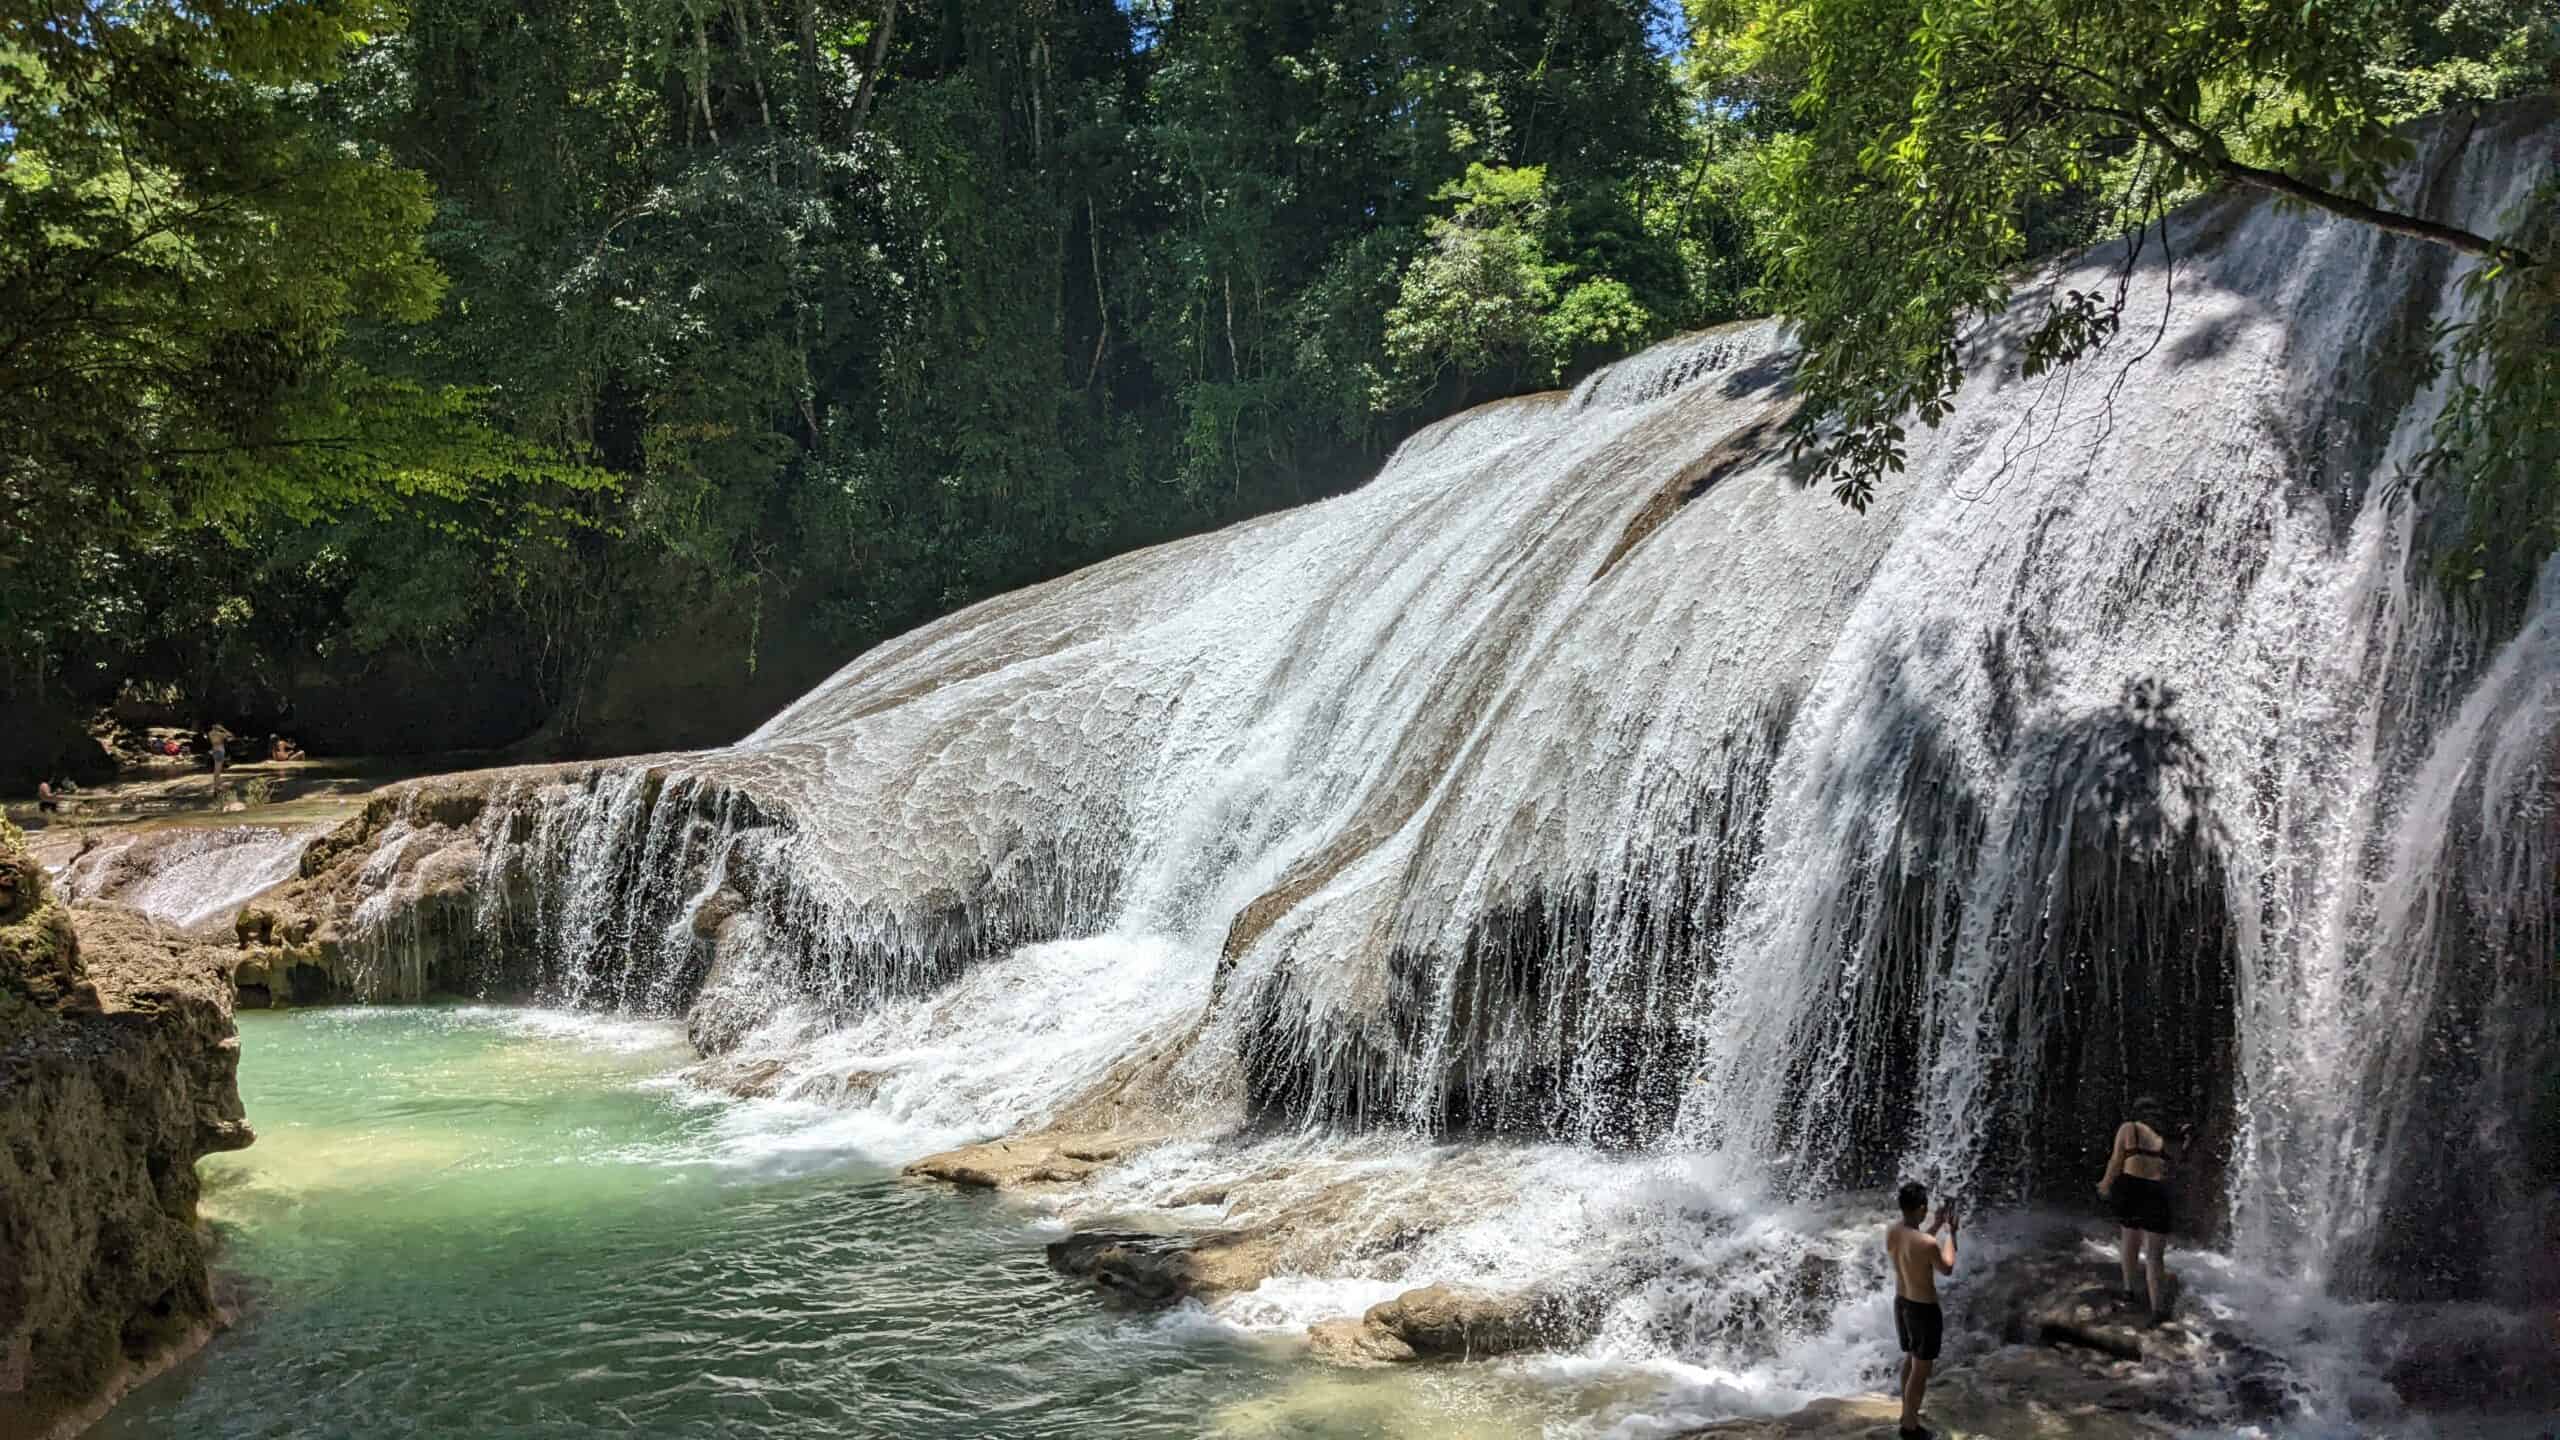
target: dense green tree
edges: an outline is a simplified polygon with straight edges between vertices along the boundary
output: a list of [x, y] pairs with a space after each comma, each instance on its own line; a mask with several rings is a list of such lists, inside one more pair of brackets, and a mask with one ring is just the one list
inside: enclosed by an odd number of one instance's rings
[[483, 422], [478, 393], [367, 364], [348, 337], [367, 328], [414, 326], [434, 314], [443, 281], [421, 245], [430, 205], [425, 179], [328, 127], [314, 111], [315, 85], [335, 77], [349, 46], [389, 15], [363, 0], [267, 5], [130, 0], [15, 0], [0, 11], [0, 359], [0, 631], [0, 692], [40, 695], [68, 658], [124, 654], [152, 627], [188, 639], [221, 635], [249, 613], [239, 596], [193, 609], [151, 589], [244, 533], [282, 521], [308, 522], [352, 508], [403, 509], [429, 496], [458, 501], [489, 475], [523, 471], [588, 482]]
[[[2273, 4], [2260, 0], [2162, 0], [2133, 4], [2052, 0], [1714, 0], [1697, 8], [1697, 23], [1725, 39], [1744, 74], [1791, 89], [1804, 132], [1779, 142], [1769, 169], [1771, 297], [1804, 337], [1798, 438], [1845, 501], [1863, 507], [1880, 477], [1901, 467], [1907, 422], [1938, 423], [1960, 380], [1957, 341], [1965, 327], [2006, 308], [2015, 264], [2047, 247], [2140, 227], [2176, 200], [2209, 186], [2240, 185], [2485, 259], [2510, 283], [2536, 264], [2518, 232], [2482, 235], [2405, 208], [2384, 191], [2392, 167], [2409, 153], [2396, 122], [2437, 107], [2498, 97], [2539, 81], [2560, 40], [2550, 0]], [[2069, 360], [2107, 338], [2117, 303], [2083, 294], [2054, 305], [2026, 343], [2029, 369]]]
[[[176, 84], [220, 90], [287, 153], [319, 157], [361, 219], [266, 258], [335, 278], [340, 298], [293, 312], [295, 369], [386, 441], [352, 446], [346, 474], [296, 477], [294, 457], [249, 463], [227, 485], [115, 470], [164, 513], [138, 540], [93, 553], [56, 544], [47, 657], [109, 688], [120, 676], [174, 683], [233, 713], [411, 742], [392, 683], [487, 699], [487, 725], [438, 721], [441, 734], [503, 739], [524, 691], [561, 747], [720, 738], [715, 732], [583, 733], [613, 687], [710, 671], [771, 703], [863, 645], [971, 600], [1143, 544], [1349, 487], [1406, 431], [1460, 403], [1565, 381], [1666, 331], [1741, 314], [1753, 279], [1749, 187], [1771, 114], [1691, 86], [1649, 0], [1002, 0], [964, 6], [909, 0], [416, 0], [398, 16], [322, 6], [168, 11], [208, 30], [168, 62]], [[233, 67], [220, 50], [267, 24], [305, 37], [293, 67]], [[176, 312], [135, 318], [131, 334], [210, 351], [222, 328]], [[1486, 264], [1518, 247], [1496, 322], [1469, 292]], [[252, 306], [265, 283], [253, 267], [183, 283]], [[110, 420], [139, 412], [122, 377], [91, 397]], [[224, 442], [262, 433], [236, 408], [205, 423]]]

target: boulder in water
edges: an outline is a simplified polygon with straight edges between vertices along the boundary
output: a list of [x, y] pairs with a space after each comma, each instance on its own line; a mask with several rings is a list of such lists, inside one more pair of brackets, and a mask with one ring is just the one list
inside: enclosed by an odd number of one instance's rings
[[1053, 1133], [1007, 1138], [964, 1147], [919, 1159], [903, 1168], [906, 1175], [940, 1180], [970, 1188], [1011, 1189], [1081, 1181], [1134, 1148], [1130, 1142], [1110, 1135]]
[[1375, 1367], [1409, 1362], [1420, 1358], [1409, 1346], [1389, 1329], [1369, 1324], [1365, 1316], [1345, 1316], [1318, 1322], [1309, 1327], [1308, 1336], [1314, 1357], [1332, 1364], [1357, 1368]]
[[2176, 1270], [2171, 1270], [2171, 1315], [2154, 1323], [2145, 1299], [2124, 1294], [2118, 1260], [2074, 1232], [2063, 1231], [2002, 1261], [1968, 1288], [1960, 1304], [1976, 1326], [1990, 1328], [2007, 1345], [1966, 1366], [1969, 1380], [1997, 1395], [2031, 1396], [2044, 1405], [2072, 1403], [2096, 1413], [2130, 1413], [2189, 1424], [2220, 1418], [2272, 1419], [2286, 1411], [2296, 1383], [2282, 1359], [2180, 1302]]
[[1132, 1231], [1098, 1231], [1077, 1233], [1046, 1247], [1049, 1263], [1062, 1273], [1087, 1278], [1107, 1292], [1148, 1307], [1251, 1289], [1275, 1270], [1273, 1248], [1268, 1237], [1246, 1230], [1187, 1235]]
[[683, 1077], [694, 1084], [743, 1099], [769, 1098], [778, 1094], [789, 1067], [782, 1061], [774, 1058], [744, 1059], [732, 1056], [721, 1056], [708, 1059], [687, 1069]]
[[1419, 1359], [1461, 1359], [1486, 1358], [1532, 1350], [1568, 1348], [1588, 1338], [1598, 1320], [1598, 1307], [1579, 1293], [1556, 1286], [1510, 1292], [1438, 1284], [1411, 1290], [1371, 1307], [1359, 1319], [1331, 1319], [1310, 1328], [1309, 1336], [1318, 1357], [1337, 1363], [1368, 1365]]

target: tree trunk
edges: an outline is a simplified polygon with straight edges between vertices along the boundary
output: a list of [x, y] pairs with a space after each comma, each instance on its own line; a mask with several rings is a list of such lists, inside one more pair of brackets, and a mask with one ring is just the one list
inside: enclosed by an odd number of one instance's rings
[[687, 8], [695, 24], [697, 44], [697, 71], [695, 89], [701, 117], [712, 144], [716, 149], [721, 143], [709, 98], [710, 80], [710, 54], [707, 36], [707, 26], [700, 12]]
[[853, 107], [854, 128], [858, 133], [867, 126], [867, 115], [877, 84], [886, 64], [898, 8], [898, 0], [882, 0], [882, 13], [873, 41], [869, 61], [858, 88]]

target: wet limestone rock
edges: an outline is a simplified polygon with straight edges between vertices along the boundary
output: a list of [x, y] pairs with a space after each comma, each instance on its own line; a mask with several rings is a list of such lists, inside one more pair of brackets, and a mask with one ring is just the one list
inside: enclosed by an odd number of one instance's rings
[[318, 943], [319, 919], [296, 909], [252, 905], [243, 907], [235, 917], [233, 931], [239, 951], [230, 963], [229, 976], [236, 1006], [251, 1009], [324, 1003], [336, 997], [342, 985], [334, 970], [337, 948]]
[[52, 895], [45, 873], [26, 853], [21, 833], [0, 819], [0, 1046], [7, 1046], [26, 1034], [49, 1027], [64, 1013], [95, 1013], [100, 1001], [82, 963], [68, 908]]
[[1390, 1330], [1370, 1324], [1364, 1316], [1344, 1316], [1317, 1322], [1309, 1327], [1309, 1342], [1315, 1358], [1335, 1365], [1356, 1368], [1372, 1368], [1410, 1362], [1421, 1357]]
[[2480, 1305], [2409, 1306], [2385, 1317], [2380, 1325], [2378, 1369], [2404, 1405], [2426, 1413], [2560, 1414], [2560, 1323], [2547, 1313], [2497, 1311]]
[[[1680, 1440], [1805, 1440], [1828, 1440], [1898, 1434], [1899, 1401], [1880, 1396], [1821, 1398], [1788, 1415], [1741, 1418], [1717, 1423], [1687, 1432]], [[1928, 1417], [1936, 1433], [1952, 1438], [1955, 1434], [1932, 1415]]]
[[1359, 1318], [1344, 1317], [1310, 1326], [1310, 1340], [1318, 1357], [1338, 1364], [1373, 1365], [1423, 1359], [1486, 1359], [1525, 1351], [1569, 1348], [1590, 1337], [1598, 1317], [1598, 1307], [1577, 1292], [1555, 1286], [1510, 1292], [1437, 1284], [1408, 1291], [1372, 1307]]
[[[2064, 1240], [2011, 1257], [1988, 1276], [1973, 1298], [1977, 1309], [1998, 1318], [2002, 1337], [2007, 1342], [2069, 1345], [2127, 1361], [2167, 1357], [2191, 1335], [2185, 1326], [2152, 1324], [2147, 1301], [2124, 1294], [2118, 1266]], [[2172, 1273], [2171, 1315], [2177, 1311], [2177, 1287]]]
[[234, 919], [234, 935], [239, 948], [305, 945], [313, 939], [319, 927], [316, 917], [296, 910], [271, 908], [263, 905], [249, 905], [241, 908]]
[[242, 949], [273, 944], [276, 919], [274, 911], [262, 906], [248, 905], [241, 908], [235, 917], [234, 931], [237, 944]]
[[[1924, 1416], [1940, 1436], [2061, 1437], [2132, 1440], [2276, 1419], [2284, 1413], [2294, 1385], [2280, 1358], [2174, 1304], [2166, 1323], [2151, 1324], [2145, 1303], [2122, 1296], [2116, 1261], [2076, 1231], [2059, 1230], [2017, 1251], [1948, 1297], [1954, 1321]], [[1893, 1399], [1880, 1395], [1824, 1399], [1790, 1415], [1727, 1420], [1687, 1433], [1722, 1440], [1861, 1440], [1894, 1435], [1899, 1411]]]
[[906, 1175], [939, 1180], [969, 1188], [1008, 1189], [1078, 1182], [1137, 1147], [1122, 1137], [1100, 1134], [1046, 1133], [999, 1139], [925, 1157], [903, 1167]]
[[778, 1094], [789, 1073], [786, 1063], [774, 1058], [746, 1059], [730, 1056], [716, 1056], [687, 1068], [682, 1075], [691, 1083], [742, 1099], [770, 1098]]
[[0, 832], [8, 898], [0, 903], [0, 1257], [0, 1434], [18, 1438], [68, 1435], [99, 1413], [123, 1390], [195, 1347], [222, 1319], [209, 1272], [210, 1239], [196, 1217], [198, 1157], [250, 1143], [236, 1084], [237, 1043], [222, 952], [130, 911], [83, 909], [75, 917], [47, 894], [42, 872], [26, 864], [13, 832]]
[[695, 911], [691, 925], [697, 941], [709, 944], [712, 958], [701, 990], [686, 1013], [687, 1038], [698, 1054], [708, 1058], [721, 1056], [736, 1048], [746, 1035], [771, 1015], [774, 999], [753, 981], [754, 959], [761, 937], [761, 922], [746, 912], [744, 898], [724, 886]]
[[1267, 1237], [1248, 1231], [1183, 1234], [1108, 1230], [1077, 1233], [1046, 1247], [1049, 1264], [1063, 1274], [1089, 1279], [1106, 1292], [1134, 1303], [1150, 1307], [1251, 1289], [1274, 1272], [1274, 1254]]
[[2005, 1259], [1968, 1290], [1967, 1309], [2008, 1344], [2000, 1362], [2015, 1371], [2037, 1356], [2036, 1383], [2058, 1391], [2071, 1391], [2073, 1378], [2093, 1409], [2139, 1411], [2158, 1419], [2200, 1423], [2213, 1417], [2269, 1420], [2283, 1413], [2297, 1384], [2281, 1357], [2216, 1324], [2183, 1301], [2172, 1265], [2169, 1315], [2155, 1324], [2144, 1299], [2123, 1294], [2118, 1260], [2074, 1231], [2062, 1231]]
[[[1977, 1358], [1948, 1354], [1931, 1386], [1921, 1419], [1939, 1440], [2166, 1440], [2186, 1428], [2148, 1412], [2142, 1389], [2093, 1377], [2062, 1352], [2034, 1347], [2006, 1347]], [[1821, 1398], [1792, 1413], [1719, 1421], [1684, 1433], [1679, 1440], [1898, 1440], [1899, 1397], [1877, 1394]]]

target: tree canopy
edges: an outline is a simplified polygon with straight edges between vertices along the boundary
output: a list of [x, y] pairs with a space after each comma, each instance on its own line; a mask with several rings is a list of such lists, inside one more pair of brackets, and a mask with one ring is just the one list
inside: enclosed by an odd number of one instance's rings
[[[1797, 437], [1844, 501], [1863, 508], [1880, 478], [1902, 467], [1907, 423], [1938, 424], [1960, 381], [1959, 338], [1969, 326], [2006, 309], [2020, 261], [2147, 225], [2173, 203], [2208, 188], [2235, 184], [2489, 261], [2497, 286], [2548, 286], [2522, 217], [2505, 234], [2483, 235], [2405, 205], [2386, 191], [2393, 169], [2410, 155], [2400, 121], [2545, 85], [2560, 51], [2560, 9], [2546, 0], [2315, 0], [2301, 4], [2241, 0], [1701, 0], [1692, 10], [1730, 72], [1780, 89], [1804, 129], [1778, 146], [1766, 171], [1770, 219], [1768, 300], [1797, 323], [1804, 345]], [[2072, 360], [2111, 335], [2122, 301], [2079, 293], [2052, 307], [2025, 345], [2030, 370]], [[2521, 415], [2461, 419], [2495, 444]], [[2495, 360], [2512, 377], [2538, 360], [2509, 346]]]
[[[1463, 404], [1563, 383], [1667, 333], [1776, 309], [1804, 338], [1802, 442], [1854, 504], [1899, 463], [1906, 425], [1944, 414], [1965, 328], [2003, 304], [2019, 261], [2130, 230], [2201, 187], [2241, 183], [2486, 255], [2439, 463], [2528, 535], [2549, 524], [2551, 365], [2548, 241], [2529, 225], [2476, 237], [2395, 205], [2385, 188], [2400, 119], [2548, 83], [2551, 0], [2276, 5], [2208, 0], [2102, 7], [2067, 0], [1129, 0], [408, 0], [0, 0], [0, 561], [0, 694], [70, 709], [140, 686], [339, 746], [501, 743], [543, 724], [559, 749], [722, 738], [859, 647], [962, 604], [1117, 552], [1348, 487], [1411, 428]], [[2035, 355], [2058, 364], [2106, 338], [2113, 315], [2095, 299], [2055, 310]]]

